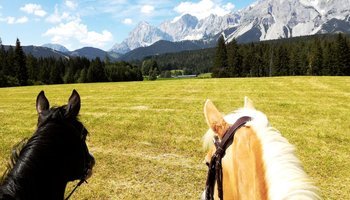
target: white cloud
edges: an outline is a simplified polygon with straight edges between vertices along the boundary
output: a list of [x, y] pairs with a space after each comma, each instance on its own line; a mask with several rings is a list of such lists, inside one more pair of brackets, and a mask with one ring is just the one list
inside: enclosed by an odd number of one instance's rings
[[67, 12], [59, 13], [57, 4], [55, 7], [55, 9], [54, 13], [47, 17], [46, 20], [47, 22], [52, 23], [59, 23], [63, 21], [64, 20], [71, 20], [75, 18], [73, 17]]
[[127, 25], [129, 25], [133, 23], [132, 19], [128, 18], [126, 18], [121, 22]]
[[227, 4], [223, 6], [223, 8], [229, 11], [231, 11], [235, 8], [234, 4], [233, 4], [229, 2], [228, 4], [227, 2]]
[[15, 17], [7, 17], [3, 18], [0, 18], [1, 23], [2, 22], [6, 22], [8, 24], [14, 24], [15, 20], [16, 20]]
[[16, 23], [22, 24], [28, 22], [28, 19], [25, 15], [24, 17], [18, 18], [16, 21]]
[[106, 30], [103, 30], [102, 33], [98, 33], [93, 31], [87, 31], [85, 37], [82, 37], [80, 41], [81, 43], [91, 45], [100, 47], [104, 46], [107, 42], [111, 42], [113, 39], [112, 33]]
[[104, 30], [100, 33], [93, 31], [89, 31], [86, 25], [81, 23], [81, 21], [78, 17], [77, 19], [70, 21], [66, 23], [60, 23], [59, 25], [49, 29], [42, 35], [46, 36], [51, 37], [51, 41], [54, 43], [58, 43], [69, 46], [67, 44], [78, 41], [80, 44], [92, 46], [97, 47], [103, 47], [107, 43], [112, 41], [113, 39], [112, 33], [106, 30]]
[[73, 10], [78, 7], [78, 4], [75, 2], [70, 0], [66, 0], [65, 3], [65, 5], [69, 8]]
[[17, 18], [10, 16], [9, 17], [1, 18], [0, 19], [1, 22], [6, 22], [8, 24], [22, 24], [28, 22], [28, 18], [24, 16], [24, 17]]
[[190, 14], [197, 17], [197, 18], [202, 19], [210, 15], [211, 14], [215, 14], [221, 16], [227, 14], [233, 10], [234, 6], [232, 3], [228, 3], [224, 5], [221, 4], [212, 0], [202, 0], [197, 3], [189, 2], [190, 1], [184, 2], [182, 2], [177, 6], [174, 9], [176, 12], [182, 15], [186, 14]]
[[47, 13], [42, 9], [41, 5], [37, 4], [33, 4], [29, 3], [31, 4], [27, 4], [20, 8], [20, 10], [21, 10], [29, 14], [33, 14], [40, 17], [44, 17]]
[[150, 5], [143, 5], [141, 8], [141, 12], [145, 14], [149, 14], [153, 12], [154, 11], [154, 7]]

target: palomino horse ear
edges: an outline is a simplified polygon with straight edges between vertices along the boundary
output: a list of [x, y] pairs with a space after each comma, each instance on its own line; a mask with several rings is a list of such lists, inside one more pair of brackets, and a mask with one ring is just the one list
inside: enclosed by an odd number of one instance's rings
[[208, 125], [215, 133], [219, 135], [219, 137], [222, 137], [229, 127], [229, 124], [225, 121], [223, 116], [217, 109], [213, 103], [208, 99], [205, 104], [204, 107], [204, 114]]
[[66, 117], [76, 117], [79, 113], [81, 105], [80, 97], [77, 91], [74, 89], [68, 101], [68, 103], [66, 109], [66, 114], [65, 112]]
[[252, 101], [247, 97], [245, 97], [244, 100], [244, 108], [250, 109], [254, 109], [255, 111], [255, 108]]
[[38, 95], [36, 101], [36, 109], [39, 115], [41, 113], [44, 111], [49, 109], [49, 102], [45, 95], [44, 91], [41, 91]]

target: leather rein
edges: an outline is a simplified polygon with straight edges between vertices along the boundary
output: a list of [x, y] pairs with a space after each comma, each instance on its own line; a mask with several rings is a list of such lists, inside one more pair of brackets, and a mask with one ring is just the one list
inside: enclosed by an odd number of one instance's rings
[[251, 121], [251, 117], [245, 116], [238, 119], [225, 133], [220, 142], [219, 139], [216, 135], [214, 138], [214, 142], [216, 149], [216, 150], [210, 161], [206, 184], [206, 188], [205, 199], [208, 200], [213, 200], [214, 198], [214, 191], [215, 181], [217, 181], [218, 193], [218, 197], [222, 200], [223, 198], [223, 190], [222, 186], [223, 182], [222, 167], [222, 159], [225, 155], [225, 152], [227, 148], [231, 145], [234, 139], [234, 136], [237, 130], [243, 126], [249, 121]]
[[[84, 182], [87, 183], [89, 183], [85, 180], [87, 179], [86, 177], [88, 176], [88, 172], [89, 168], [87, 167], [87, 163], [86, 154], [90, 153], [89, 152], [86, 146], [87, 145], [82, 145], [85, 151], [83, 155], [84, 167], [83, 171], [83, 175], [80, 179], [80, 180], [77, 184], [64, 200], [69, 200], [70, 198], [79, 186], [81, 186]], [[81, 129], [81, 133], [82, 135], [84, 131], [87, 131], [84, 126], [82, 130]]]

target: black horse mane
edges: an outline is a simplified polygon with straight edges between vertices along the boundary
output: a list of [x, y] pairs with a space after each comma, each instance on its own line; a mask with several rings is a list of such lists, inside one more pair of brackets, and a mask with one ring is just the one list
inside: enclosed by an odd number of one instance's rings
[[0, 180], [0, 185], [1, 185], [9, 174], [9, 173], [13, 168], [18, 161], [19, 158], [21, 153], [25, 152], [25, 148], [27, 145], [31, 146], [36, 146], [35, 142], [39, 144], [44, 142], [46, 141], [39, 138], [41, 137], [37, 136], [42, 134], [40, 133], [44, 130], [43, 128], [48, 122], [52, 122], [50, 120], [58, 121], [62, 121], [64, 118], [62, 113], [63, 113], [66, 106], [63, 106], [59, 107], [53, 107], [48, 111], [49, 113], [43, 118], [41, 123], [38, 123], [38, 127], [36, 131], [30, 139], [29, 138], [25, 138], [23, 139], [15, 145], [14, 145], [12, 149], [10, 158], [7, 165], [6, 169], [1, 179]]
[[28, 138], [24, 138], [23, 140], [18, 143], [14, 146], [13, 147], [10, 158], [7, 165], [6, 169], [0, 180], [0, 185], [2, 185], [4, 181], [8, 175], [8, 174], [13, 168], [17, 162], [19, 158], [19, 155], [21, 151], [27, 143], [28, 142]]

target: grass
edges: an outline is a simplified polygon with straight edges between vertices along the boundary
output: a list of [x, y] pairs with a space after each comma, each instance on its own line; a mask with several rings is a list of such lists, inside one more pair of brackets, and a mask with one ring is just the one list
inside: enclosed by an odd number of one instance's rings
[[[243, 106], [243, 96], [248, 96], [254, 101], [256, 108], [262, 111], [269, 117], [271, 124], [279, 130], [297, 149], [297, 153], [303, 164], [306, 172], [310, 175], [319, 188], [324, 199], [350, 199], [350, 77], [277, 77], [273, 78], [213, 79], [192, 79], [138, 82], [60, 85], [5, 88], [0, 88], [0, 173], [5, 170], [12, 146], [35, 131], [36, 120], [35, 99], [40, 90], [44, 90], [52, 106], [65, 104], [73, 88], [77, 89], [82, 98], [81, 120], [90, 132], [87, 145], [96, 158], [95, 173], [88, 183], [81, 186], [72, 197], [76, 199], [198, 199], [204, 187], [207, 167], [202, 163], [205, 153], [202, 149], [201, 138], [207, 129], [203, 114], [203, 105], [206, 99], [210, 98], [222, 112], [227, 113]], [[73, 182], [68, 189], [72, 189]]]
[[199, 74], [197, 78], [211, 78], [212, 74], [213, 73], [202, 73], [204, 74]]

